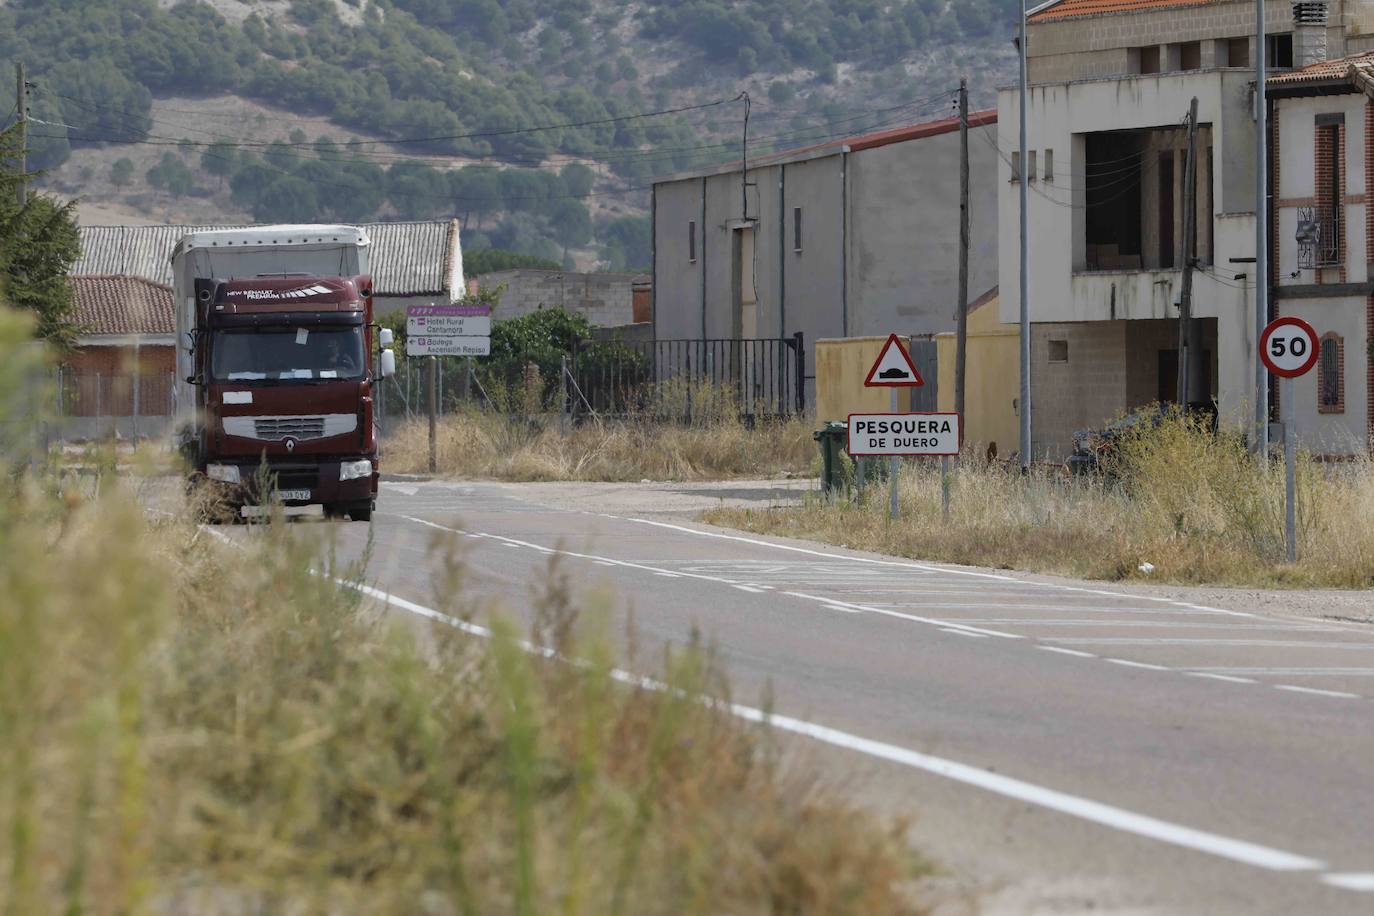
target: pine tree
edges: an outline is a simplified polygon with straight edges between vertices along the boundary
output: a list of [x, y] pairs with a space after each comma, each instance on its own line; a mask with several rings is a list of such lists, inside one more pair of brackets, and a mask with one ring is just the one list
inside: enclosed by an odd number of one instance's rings
[[25, 178], [17, 167], [20, 151], [19, 132], [16, 126], [0, 132], [0, 298], [13, 306], [33, 311], [38, 317], [37, 336], [65, 349], [73, 346], [79, 329], [74, 320], [74, 303], [68, 277], [72, 266], [80, 256], [80, 242], [74, 216], [75, 202], [62, 203], [31, 191], [24, 207], [18, 206], [17, 195], [19, 185]]

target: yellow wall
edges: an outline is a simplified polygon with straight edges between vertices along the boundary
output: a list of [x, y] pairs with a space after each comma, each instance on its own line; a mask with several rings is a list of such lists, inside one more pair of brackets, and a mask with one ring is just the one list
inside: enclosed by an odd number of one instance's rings
[[[982, 453], [990, 443], [996, 442], [999, 455], [1005, 458], [1017, 450], [1019, 439], [1019, 420], [1012, 406], [1019, 393], [1019, 328], [1015, 325], [1001, 323], [998, 319], [998, 304], [995, 298], [970, 313], [968, 323], [968, 344], [964, 433], [966, 444]], [[936, 335], [939, 367], [938, 400], [941, 411], [954, 411], [957, 344], [955, 333]]]
[[[890, 388], [866, 388], [863, 381], [880, 354], [887, 336], [821, 340], [816, 343], [816, 387], [817, 419], [822, 422], [830, 420], [844, 420], [852, 413], [876, 413], [889, 411], [890, 405]], [[898, 389], [898, 411], [908, 411], [910, 403], [910, 390]], [[928, 368], [916, 366], [924, 374]], [[909, 338], [902, 341], [909, 346]]]

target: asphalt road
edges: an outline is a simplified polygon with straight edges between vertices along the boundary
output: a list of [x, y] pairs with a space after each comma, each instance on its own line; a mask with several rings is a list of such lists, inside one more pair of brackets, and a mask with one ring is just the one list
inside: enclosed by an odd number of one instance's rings
[[[443, 482], [385, 482], [374, 526], [368, 580], [396, 614], [417, 619], [449, 597], [435, 594], [442, 561], [432, 550], [436, 538], [457, 543], [466, 558], [468, 599], [498, 602], [510, 613], [528, 619], [532, 593], [556, 553], [580, 594], [597, 595], [621, 617], [632, 607], [646, 651], [660, 641], [683, 642], [696, 627], [716, 643], [746, 719], [766, 694], [792, 749], [864, 803], [887, 815], [913, 817], [912, 841], [945, 868], [933, 887], [949, 912], [1058, 913], [1374, 913], [1374, 629], [1123, 594], [1098, 584], [1054, 584], [1024, 576], [901, 561], [802, 542], [740, 535], [662, 512], [596, 511], [542, 498], [539, 488]], [[363, 555], [367, 525], [300, 525], [312, 537], [334, 532], [342, 559]]]

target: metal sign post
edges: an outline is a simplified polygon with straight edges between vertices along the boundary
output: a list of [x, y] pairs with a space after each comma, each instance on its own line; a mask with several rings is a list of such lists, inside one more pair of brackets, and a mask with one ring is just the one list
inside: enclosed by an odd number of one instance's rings
[[[890, 519], [895, 521], [899, 515], [898, 502], [898, 491], [897, 478], [899, 466], [899, 458], [894, 455], [889, 460], [890, 494]], [[898, 396], [896, 387], [891, 389], [890, 406], [891, 412], [895, 414], [898, 412]]]
[[1264, 329], [1260, 339], [1260, 354], [1263, 365], [1272, 373], [1282, 379], [1281, 394], [1281, 407], [1285, 414], [1283, 427], [1286, 473], [1285, 487], [1286, 491], [1285, 535], [1287, 561], [1292, 564], [1297, 562], [1296, 493], [1296, 461], [1297, 433], [1295, 421], [1296, 401], [1294, 380], [1310, 371], [1320, 358], [1320, 347], [1317, 332], [1309, 323], [1294, 316], [1285, 316], [1270, 322]]
[[[897, 334], [890, 334], [865, 379], [865, 387], [887, 387], [891, 389], [890, 408], [891, 414], [898, 414], [898, 388], [919, 387], [924, 385], [923, 379]], [[898, 516], [898, 499], [897, 478], [899, 467], [898, 457], [894, 453], [884, 452], [891, 455], [889, 462], [889, 518], [894, 521]], [[851, 426], [851, 445], [853, 437]]]

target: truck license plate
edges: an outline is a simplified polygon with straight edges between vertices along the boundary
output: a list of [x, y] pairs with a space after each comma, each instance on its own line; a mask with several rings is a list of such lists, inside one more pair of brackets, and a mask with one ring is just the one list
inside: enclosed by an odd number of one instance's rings
[[311, 497], [311, 491], [307, 489], [284, 489], [279, 491], [279, 496], [282, 501], [308, 501]]

